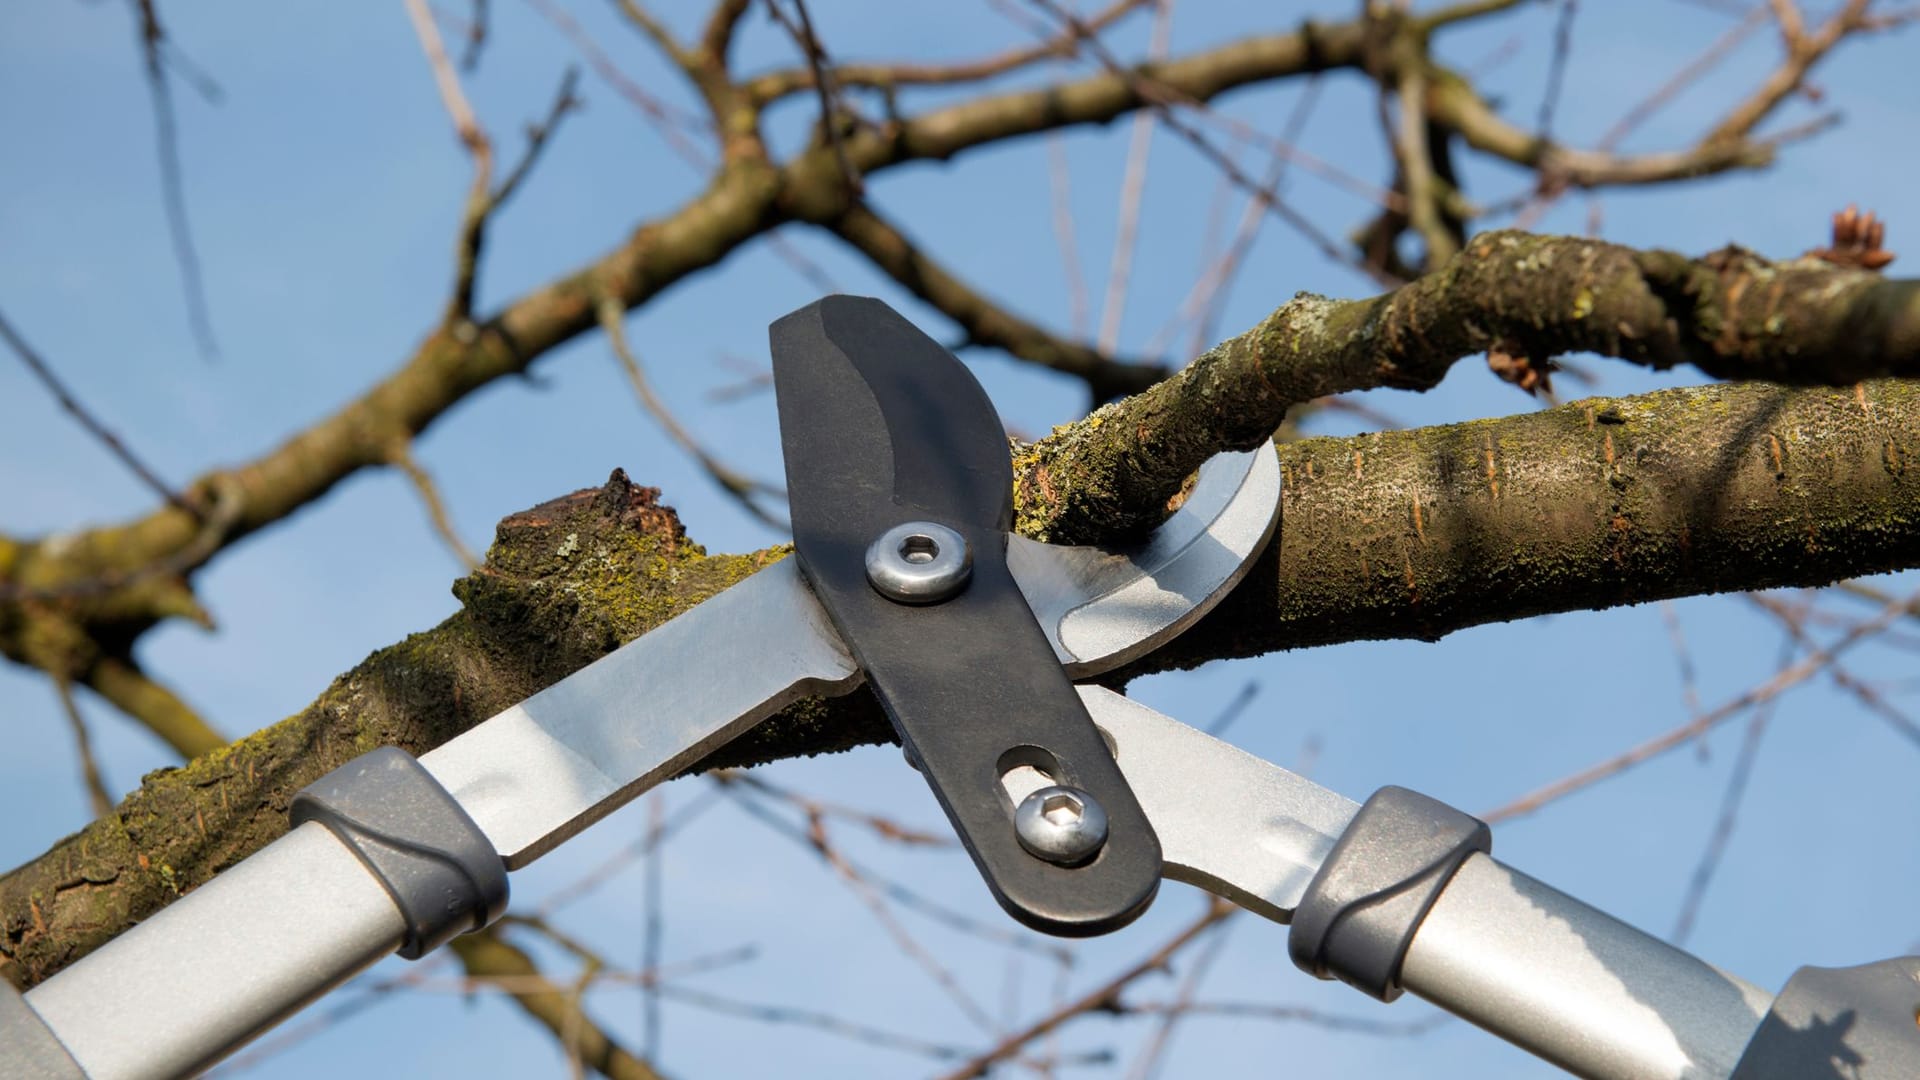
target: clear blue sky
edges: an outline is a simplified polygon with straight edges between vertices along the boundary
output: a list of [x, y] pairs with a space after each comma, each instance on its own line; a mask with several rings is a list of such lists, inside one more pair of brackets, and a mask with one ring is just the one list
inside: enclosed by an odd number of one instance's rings
[[[400, 5], [163, 5], [174, 39], [226, 89], [218, 108], [176, 88], [191, 212], [221, 356], [203, 360], [188, 334], [156, 180], [152, 121], [125, 6], [62, 1], [0, 11], [0, 305], [109, 422], [171, 479], [252, 457], [357, 393], [404, 358], [441, 308], [466, 168]], [[1643, 607], [1460, 632], [1439, 644], [1370, 644], [1300, 652], [1146, 680], [1134, 692], [1163, 711], [1204, 723], [1250, 681], [1259, 695], [1230, 737], [1283, 764], [1317, 741], [1316, 779], [1357, 798], [1389, 782], [1483, 809], [1684, 721], [1680, 676], [1660, 609]], [[1920, 819], [1920, 749], [1822, 686], [1786, 698], [1754, 775], [1751, 800], [1691, 945], [1706, 958], [1772, 988], [1801, 963], [1857, 963], [1914, 948], [1920, 863], [1902, 826]], [[140, 654], [227, 734], [241, 734], [292, 713], [369, 651], [448, 615], [456, 568], [401, 478], [359, 475], [317, 505], [224, 555], [197, 582], [219, 632], [171, 626], [149, 636]], [[991, 1044], [871, 921], [864, 908], [806, 853], [723, 804], [688, 829], [664, 857], [667, 961], [756, 945], [754, 961], [686, 979], [685, 985], [748, 1001], [815, 1008], [941, 1043]], [[614, 465], [664, 490], [694, 536], [715, 550], [746, 550], [778, 539], [721, 498], [640, 413], [597, 335], [543, 358], [536, 379], [490, 387], [437, 424], [417, 448], [474, 548], [502, 515], [602, 479]], [[1851, 200], [1883, 212], [1898, 251], [1920, 230], [1909, 35], [1855, 45], [1816, 80], [1847, 121], [1763, 174], [1602, 199], [1608, 238], [1700, 252], [1731, 241], [1785, 256], [1821, 241], [1826, 215]], [[1498, 834], [1505, 859], [1653, 931], [1667, 930], [1711, 825], [1739, 739], [1738, 726]], [[591, 72], [576, 115], [494, 233], [480, 287], [488, 308], [594, 256], [693, 191], [699, 179]], [[813, 287], [758, 245], [672, 290], [630, 320], [630, 332], [672, 404], [733, 462], [766, 477], [779, 474], [771, 397], [715, 405], [705, 392], [737, 380], [722, 358], [765, 364], [765, 323], [814, 297]], [[872, 197], [957, 268], [1028, 314], [1065, 326], [1068, 293], [1049, 231], [1047, 154], [1034, 140], [887, 173]], [[555, 1043], [497, 997], [416, 992], [345, 1020], [251, 1070], [257, 1076], [561, 1074]], [[1198, 1019], [1182, 1027], [1164, 1075], [1538, 1076], [1545, 1068], [1459, 1023], [1407, 1042], [1246, 1020]], [[151, 502], [10, 360], [0, 360], [0, 528], [20, 536], [121, 519]], [[1588, 142], [1731, 24], [1728, 18], [1676, 0], [1583, 5], [1558, 130]], [[0, 667], [0, 866], [28, 859], [88, 818], [64, 720], [44, 679]], [[919, 1074], [939, 1064], [805, 1028], [740, 1021], [668, 1001], [661, 1063], [673, 1076]], [[1123, 343], [1144, 345], [1194, 280], [1215, 179], [1177, 140], [1157, 138]], [[969, 57], [1023, 38], [986, 5], [813, 4], [824, 39], [840, 57]], [[526, 4], [496, 3], [495, 42], [468, 91], [506, 154], [574, 54]], [[1427, 1015], [1416, 1001], [1387, 1008], [1298, 974], [1285, 959], [1284, 929], [1243, 919], [1199, 997], [1289, 1003], [1393, 1021]], [[1709, 706], [1771, 672], [1779, 637], [1735, 598], [1675, 604]], [[872, 749], [768, 769], [781, 783], [941, 830], [939, 811], [894, 749]], [[1300, 289], [1358, 296], [1372, 287], [1271, 222], [1220, 327], [1235, 332]], [[1067, 135], [1079, 249], [1097, 307], [1109, 256], [1128, 125]], [[904, 917], [995, 1017], [1011, 1004], [1031, 1017], [1054, 992], [1049, 968]], [[1532, 118], [1544, 78], [1552, 14], [1537, 5], [1488, 29], [1448, 36], [1442, 52], [1468, 67], [1518, 33], [1525, 47], [1485, 78], [1515, 118]], [[1370, 98], [1357, 79], [1330, 77], [1303, 144], [1369, 179], [1385, 175]], [[970, 356], [1010, 425], [1031, 435], [1077, 414], [1077, 389], [994, 355]], [[1680, 146], [1776, 55], [1765, 32], [1722, 71], [1643, 128], [1627, 149]], [[1527, 400], [1467, 361], [1433, 394], [1373, 396], [1408, 425], [1520, 411]], [[956, 906], [1007, 927], [961, 858], [884, 849], [846, 831], [851, 851]], [[633, 867], [563, 920], [620, 965], [639, 961], [641, 880]], [[639, 835], [645, 815], [621, 814], [515, 879], [525, 911]], [[1084, 947], [1068, 986], [1092, 987], [1198, 909], [1191, 891], [1172, 885], [1141, 925]], [[163, 747], [87, 700], [105, 771], [118, 790], [171, 760]], [[1299, 19], [1194, 1], [1175, 13], [1176, 52]], [[884, 296], [940, 334], [945, 324], [821, 236], [787, 234], [847, 290]], [[592, 2], [571, 5], [631, 76], [672, 99], [685, 96], [639, 40]], [[1152, 1026], [1093, 1018], [1068, 1029], [1062, 1051], [1116, 1050], [1126, 1062]], [[1294, 203], [1339, 235], [1367, 214], [1354, 197], [1297, 175]], [[1236, 94], [1228, 111], [1271, 132], [1302, 90], [1297, 84]], [[641, 1006], [630, 990], [595, 993], [596, 1015], [636, 1046]], [[756, 14], [741, 50], [748, 65], [791, 61], [790, 46]], [[1604, 394], [1686, 382], [1593, 362]], [[1521, 188], [1512, 169], [1476, 165], [1468, 190], [1491, 202]], [[773, 128], [790, 147], [813, 114], [805, 102], [780, 109]], [[1570, 199], [1541, 227], [1580, 230], [1587, 205]], [[1859, 669], [1880, 678], [1912, 670], [1896, 652]], [[666, 790], [668, 807], [688, 805], [705, 789], [693, 782]], [[1172, 992], [1165, 978], [1141, 987], [1143, 1000]], [[1116, 38], [1139, 50], [1145, 21]]]

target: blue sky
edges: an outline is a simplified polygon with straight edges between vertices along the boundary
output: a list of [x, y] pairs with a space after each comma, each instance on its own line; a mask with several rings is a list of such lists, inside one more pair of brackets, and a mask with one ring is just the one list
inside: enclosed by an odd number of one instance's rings
[[[0, 305], [91, 405], [170, 479], [251, 458], [356, 394], [407, 356], [442, 306], [466, 166], [400, 5], [164, 5], [174, 39], [226, 89], [217, 108], [177, 89], [188, 199], [221, 355], [201, 358], [188, 331], [156, 182], [152, 122], [127, 11], [69, 1], [0, 11]], [[1228, 734], [1256, 754], [1292, 764], [1314, 743], [1314, 778], [1355, 797], [1392, 782], [1482, 810], [1684, 721], [1680, 675], [1661, 609], [1650, 606], [1474, 629], [1436, 644], [1376, 643], [1290, 653], [1142, 681], [1133, 692], [1162, 711], [1203, 723], [1251, 682], [1258, 697]], [[1920, 861], [1884, 826], [1920, 816], [1919, 750], [1821, 684], [1786, 698], [1755, 770], [1750, 803], [1690, 945], [1709, 960], [1772, 988], [1800, 964], [1861, 962], [1914, 948]], [[402, 479], [369, 473], [225, 555], [197, 580], [218, 632], [171, 626], [148, 636], [140, 655], [228, 734], [244, 733], [293, 712], [369, 651], [448, 615], [456, 568]], [[663, 858], [667, 961], [754, 945], [755, 960], [688, 979], [686, 985], [746, 1001], [814, 1007], [946, 1044], [990, 1045], [811, 856], [723, 802], [691, 824]], [[779, 539], [724, 500], [642, 414], [596, 335], [554, 351], [528, 380], [488, 387], [435, 426], [417, 445], [469, 546], [482, 547], [499, 517], [625, 469], [678, 508], [692, 535], [714, 550], [747, 550]], [[1850, 47], [1817, 80], [1846, 122], [1762, 174], [1601, 198], [1608, 238], [1700, 252], [1731, 242], [1786, 256], [1822, 240], [1826, 215], [1849, 201], [1883, 212], [1897, 252], [1917, 225], [1909, 34]], [[1508, 861], [1652, 931], [1667, 930], [1714, 817], [1739, 738], [1738, 726], [1499, 832], [1496, 850]], [[595, 256], [696, 189], [699, 179], [605, 83], [583, 75], [586, 102], [493, 232], [479, 292], [487, 309]], [[737, 380], [726, 358], [764, 366], [766, 323], [815, 297], [814, 287], [758, 244], [673, 289], [629, 320], [629, 333], [673, 406], [732, 462], [765, 477], [780, 473], [771, 396], [714, 404], [706, 392]], [[890, 172], [872, 183], [872, 200], [969, 278], [1053, 326], [1066, 326], [1069, 294], [1049, 230], [1047, 149], [1032, 139]], [[259, 1064], [249, 1076], [561, 1074], [554, 1043], [494, 996], [401, 994]], [[1458, 1023], [1411, 1041], [1334, 1033], [1313, 1026], [1201, 1018], [1181, 1027], [1164, 1075], [1257, 1075], [1283, 1063], [1302, 1075], [1537, 1076], [1545, 1067]], [[34, 535], [143, 513], [151, 500], [10, 361], [0, 363], [0, 529]], [[1678, 0], [1582, 6], [1557, 130], [1588, 143], [1731, 23]], [[88, 818], [64, 720], [43, 678], [0, 668], [0, 865], [24, 861]], [[931, 1074], [939, 1063], [801, 1028], [740, 1021], [667, 1001], [661, 1062], [673, 1076]], [[1156, 139], [1122, 345], [1143, 347], [1196, 278], [1215, 180], [1204, 163], [1165, 135]], [[1023, 38], [988, 6], [849, 3], [813, 4], [823, 38], [839, 57], [971, 57]], [[572, 48], [526, 4], [496, 3], [495, 43], [467, 90], [505, 154], [549, 98]], [[1388, 1008], [1298, 974], [1285, 959], [1284, 930], [1247, 917], [1235, 925], [1200, 997], [1296, 1004], [1393, 1021], [1428, 1014], [1412, 1000]], [[1675, 604], [1709, 707], [1772, 671], [1779, 634], [1732, 597]], [[872, 748], [768, 769], [783, 784], [940, 830], [939, 810], [894, 749]], [[1239, 331], [1300, 289], [1359, 296], [1374, 288], [1270, 221], [1219, 327]], [[1065, 135], [1080, 258], [1097, 308], [1110, 255], [1128, 124]], [[1470, 68], [1518, 34], [1524, 46], [1483, 81], [1516, 119], [1533, 117], [1545, 75], [1552, 12], [1541, 6], [1440, 42], [1448, 61]], [[1035, 1014], [1054, 990], [1050, 969], [902, 916], [989, 1009]], [[1302, 145], [1371, 180], [1386, 175], [1369, 94], [1356, 78], [1328, 77]], [[1682, 146], [1776, 57], [1765, 31], [1730, 63], [1640, 130], [1625, 149]], [[969, 355], [1010, 426], [1033, 435], [1078, 414], [1077, 388], [992, 354]], [[1518, 412], [1530, 403], [1468, 360], [1433, 393], [1371, 395], [1405, 425]], [[845, 830], [851, 852], [950, 904], [1009, 928], [960, 857], [898, 850]], [[643, 925], [638, 864], [564, 918], [618, 964], [637, 964]], [[516, 904], [530, 909], [640, 834], [646, 810], [634, 808], [515, 878]], [[1171, 884], [1143, 923], [1085, 947], [1067, 986], [1085, 989], [1141, 955], [1200, 906], [1189, 889]], [[848, 291], [883, 296], [939, 334], [945, 324], [825, 237], [789, 229], [785, 236]], [[165, 748], [87, 700], [105, 771], [118, 790], [170, 761]], [[1186, 3], [1174, 15], [1175, 52], [1296, 23], [1294, 11], [1262, 20], [1229, 5]], [[687, 97], [636, 35], [587, 2], [571, 8], [630, 76], [672, 100]], [[1302, 174], [1289, 197], [1337, 235], [1364, 219], [1364, 202]], [[1112, 1049], [1128, 1062], [1152, 1025], [1093, 1018], [1067, 1030], [1063, 1051]], [[1234, 94], [1226, 110], [1273, 132], [1303, 89], [1297, 83]], [[740, 47], [744, 67], [791, 63], [790, 45], [756, 15]], [[630, 989], [594, 994], [596, 1015], [637, 1046], [640, 1004]], [[1700, 381], [1591, 362], [1603, 394]], [[1467, 189], [1488, 202], [1525, 189], [1514, 169], [1477, 162]], [[780, 146], [802, 138], [812, 104], [796, 100], [772, 117]], [[1577, 232], [1588, 206], [1566, 199], [1539, 227]], [[1898, 653], [1861, 662], [1861, 675], [1903, 676]], [[701, 798], [692, 782], [664, 791], [670, 809]], [[1146, 20], [1136, 19], [1115, 41], [1141, 49]], [[1142, 1000], [1172, 993], [1164, 979], [1142, 986]]]

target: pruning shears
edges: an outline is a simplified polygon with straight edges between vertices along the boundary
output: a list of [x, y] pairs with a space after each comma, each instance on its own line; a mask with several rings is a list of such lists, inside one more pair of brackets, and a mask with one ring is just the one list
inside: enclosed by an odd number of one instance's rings
[[505, 912], [509, 875], [797, 699], [872, 689], [995, 898], [1011, 916], [1039, 931], [1076, 937], [1118, 931], [1148, 908], [1163, 877], [1191, 883], [1290, 928], [1287, 951], [1310, 974], [1342, 980], [1385, 1002], [1410, 991], [1582, 1077], [1673, 1079], [1920, 1078], [1920, 957], [1840, 969], [1804, 968], [1775, 996], [1493, 860], [1487, 825], [1436, 800], [1393, 786], [1357, 803], [1085, 680], [1147, 654], [1194, 624], [1240, 581], [1281, 524], [1279, 465], [1265, 448], [1210, 460], [1183, 505], [1143, 542], [1122, 548], [1052, 547], [1012, 533], [1012, 474], [1003, 427], [982, 388], [950, 353], [878, 300], [833, 295], [774, 322], [770, 334], [796, 553], [419, 758], [385, 747], [340, 767], [299, 794], [287, 835], [22, 996], [0, 988], [0, 1078], [156, 1079], [200, 1072], [389, 952], [416, 958]]

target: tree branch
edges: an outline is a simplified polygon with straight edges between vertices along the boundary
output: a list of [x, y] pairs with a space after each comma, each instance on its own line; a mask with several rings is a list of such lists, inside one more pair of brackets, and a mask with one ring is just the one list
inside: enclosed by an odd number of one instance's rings
[[[1920, 386], [1885, 380], [1843, 390], [1726, 385], [1583, 403], [1499, 420], [1280, 446], [1287, 491], [1281, 536], [1216, 613], [1127, 674], [1288, 648], [1374, 638], [1431, 638], [1486, 622], [1726, 590], [1808, 585], [1914, 565], [1920, 548], [1920, 487], [1907, 475], [1920, 461]], [[506, 519], [482, 570], [455, 585], [464, 608], [438, 627], [375, 653], [297, 715], [177, 769], [154, 773], [111, 814], [0, 879], [0, 974], [21, 985], [37, 982], [285, 831], [285, 806], [296, 790], [372, 745], [394, 745], [421, 754], [785, 554], [708, 555], [686, 540], [671, 512], [618, 473], [610, 482]], [[892, 740], [891, 728], [867, 692], [829, 701], [804, 700], [730, 745], [700, 767], [738, 765]], [[1112, 473], [1062, 470], [1056, 485], [1112, 483]]]
[[1096, 403], [1139, 392], [1167, 377], [1167, 370], [1159, 365], [1120, 361], [1084, 344], [1062, 339], [1006, 310], [954, 276], [915, 245], [895, 226], [862, 202], [826, 224], [829, 229], [867, 257], [888, 276], [959, 324], [971, 343], [1000, 349], [1019, 358], [1085, 380]]
[[602, 1027], [587, 1016], [578, 992], [567, 989], [545, 977], [528, 954], [492, 930], [458, 938], [448, 946], [457, 955], [470, 976], [497, 983], [532, 1018], [548, 1029], [570, 1057], [610, 1080], [661, 1080], [661, 1076], [648, 1061], [631, 1053], [608, 1036]]
[[[1920, 281], [1895, 280], [1806, 258], [1774, 263], [1735, 247], [1698, 259], [1581, 239], [1497, 232], [1477, 236], [1457, 258], [1426, 277], [1372, 299], [1343, 301], [1302, 293], [1252, 329], [1211, 349], [1174, 378], [1035, 445], [1016, 460], [1016, 481], [1023, 493], [1021, 531], [1062, 544], [1151, 527], [1183, 480], [1220, 446], [1247, 448], [1267, 440], [1293, 405], [1332, 394], [1380, 386], [1422, 390], [1435, 386], [1455, 361], [1496, 346], [1510, 355], [1542, 358], [1587, 350], [1662, 370], [1688, 362], [1715, 376], [1807, 384], [1845, 384], [1876, 375], [1920, 375]], [[1079, 483], [1081, 471], [1090, 470], [1098, 482]]]

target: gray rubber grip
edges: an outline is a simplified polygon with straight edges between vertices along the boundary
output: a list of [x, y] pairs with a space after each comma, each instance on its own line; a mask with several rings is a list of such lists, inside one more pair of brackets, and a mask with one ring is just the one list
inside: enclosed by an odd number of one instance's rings
[[504, 863], [477, 824], [436, 779], [408, 753], [393, 747], [383, 747], [350, 761], [296, 794], [290, 812], [294, 826], [313, 820], [325, 825], [360, 859], [389, 892], [407, 924], [400, 955], [416, 960], [458, 934], [483, 928], [505, 912], [510, 888]]
[[21, 994], [6, 980], [0, 978], [0, 1080], [86, 1080], [86, 1075], [66, 1048]]
[[1320, 979], [1337, 978], [1385, 1002], [1400, 996], [1399, 973], [1408, 948], [1423, 920], [1462, 862], [1472, 854], [1490, 852], [1491, 834], [1486, 824], [1443, 803], [1407, 789], [1389, 786], [1378, 791], [1360, 808], [1316, 874], [1294, 915], [1287, 945], [1295, 964]]
[[1850, 1080], [1913, 1080], [1920, 1077], [1920, 957], [1905, 957], [1848, 968], [1802, 967], [1776, 997], [1729, 1080], [1818, 1080], [1829, 1077]]

